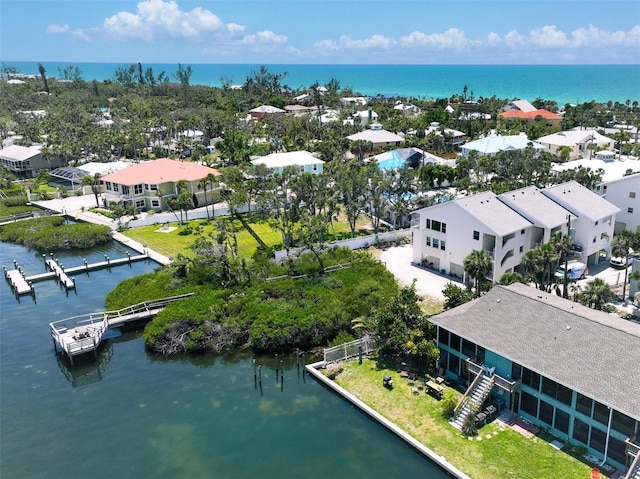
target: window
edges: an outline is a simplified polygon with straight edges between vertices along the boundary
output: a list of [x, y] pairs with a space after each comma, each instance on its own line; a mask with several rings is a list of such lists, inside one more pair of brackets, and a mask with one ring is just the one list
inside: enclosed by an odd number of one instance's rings
[[523, 391], [521, 393], [520, 410], [532, 416], [537, 417], [538, 400], [534, 396], [529, 394]]
[[108, 180], [105, 184], [105, 188], [110, 191], [112, 190], [112, 186], [111, 182], [108, 182]]
[[572, 390], [556, 382], [545, 377], [543, 377], [542, 386], [542, 392], [547, 395], [564, 403], [564, 404], [571, 405], [572, 394]]
[[122, 189], [122, 193], [125, 195], [130, 195], [130, 187], [128, 186], [124, 186], [123, 184]]
[[147, 184], [146, 187], [147, 190], [152, 191], [157, 191], [158, 189], [158, 188], [157, 184]]
[[512, 362], [512, 369], [511, 376], [512, 380], [516, 380], [521, 378], [522, 376], [522, 366], [514, 362], [513, 364]]
[[446, 233], [446, 223], [442, 223], [441, 227], [441, 231], [442, 233]]
[[461, 375], [460, 368], [460, 359], [457, 355], [453, 354], [449, 354], [449, 370], [459, 376]]
[[592, 427], [591, 432], [591, 436], [589, 445], [594, 449], [600, 452], [600, 453], [604, 453], [606, 438], [606, 433], [603, 431], [595, 427]]
[[635, 210], [631, 207], [628, 207], [627, 210], [628, 213], [633, 213], [634, 211]]
[[554, 408], [548, 403], [544, 401], [540, 401], [539, 419], [547, 425], [552, 426], [553, 422], [553, 416]]
[[431, 221], [430, 219], [426, 219], [426, 229], [431, 229]]
[[152, 207], [159, 207], [160, 205], [159, 200], [153, 200], [151, 201]]
[[616, 430], [622, 433], [627, 436], [633, 436], [635, 433], [634, 429], [635, 427], [635, 421], [631, 418], [615, 410], [614, 409], [612, 419], [612, 427]]
[[557, 408], [555, 410], [555, 416], [554, 427], [558, 430], [568, 435], [569, 419], [569, 414]]
[[604, 425], [608, 425], [609, 415], [609, 411], [608, 407], [596, 401], [594, 401], [593, 419], [599, 422]]
[[636, 192], [629, 192], [629, 198], [636, 198]]
[[134, 194], [137, 195], [142, 194], [143, 192], [143, 185], [141, 184], [136, 184], [138, 185], [134, 185]]
[[438, 332], [438, 340], [440, 343], [448, 346], [449, 344], [449, 331], [445, 329], [439, 327]]
[[593, 400], [577, 392], [576, 410], [581, 413], [589, 417], [591, 417], [593, 402]]
[[432, 242], [433, 247], [437, 249], [439, 246], [439, 240], [437, 238], [433, 238], [433, 244]]
[[473, 239], [475, 240], [479, 240], [480, 236], [480, 235], [479, 231], [473, 231]]
[[523, 246], [520, 246], [519, 249], [519, 253], [523, 253]]
[[113, 191], [115, 192], [119, 192], [119, 184], [115, 183], [113, 185]]
[[442, 250], [446, 250], [445, 243], [445, 241], [443, 240], [441, 240], [440, 245], [440, 249]]
[[584, 444], [588, 444], [589, 430], [589, 426], [581, 420], [574, 418], [573, 437], [576, 440]]
[[523, 228], [521, 231], [521, 235], [524, 235], [525, 234], [525, 230]]
[[455, 334], [451, 332], [450, 343], [450, 348], [456, 351], [460, 351], [460, 344], [461, 338]]
[[473, 357], [476, 355], [476, 351], [475, 344], [470, 341], [463, 339], [462, 344], [462, 351], [463, 355], [469, 357]]
[[431, 246], [431, 238], [432, 237], [428, 236], [426, 238], [426, 246]]
[[141, 199], [135, 201], [135, 207], [138, 208], [143, 208], [145, 205], [145, 201]]
[[540, 375], [526, 368], [523, 368], [522, 383], [534, 389], [539, 390], [540, 386]]
[[612, 459], [622, 464], [626, 464], [627, 457], [626, 454], [626, 447], [624, 441], [622, 441], [611, 436], [609, 439], [608, 456]]
[[434, 220], [431, 223], [431, 229], [437, 231], [441, 231], [441, 222]]

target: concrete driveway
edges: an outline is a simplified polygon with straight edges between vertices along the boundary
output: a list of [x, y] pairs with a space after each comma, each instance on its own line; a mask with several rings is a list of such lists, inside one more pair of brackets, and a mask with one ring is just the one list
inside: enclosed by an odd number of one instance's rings
[[428, 297], [443, 301], [445, 299], [442, 292], [447, 283], [453, 282], [462, 287], [462, 283], [460, 279], [439, 274], [434, 271], [421, 268], [411, 264], [412, 256], [412, 245], [404, 245], [402, 246], [392, 247], [381, 251], [379, 258], [394, 275], [402, 285], [410, 286], [413, 280], [416, 279], [416, 290], [418, 294], [426, 299]]

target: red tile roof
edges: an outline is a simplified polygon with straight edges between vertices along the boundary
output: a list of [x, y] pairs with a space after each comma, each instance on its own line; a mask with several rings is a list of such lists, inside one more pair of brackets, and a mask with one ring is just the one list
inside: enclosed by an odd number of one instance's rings
[[217, 170], [195, 163], [178, 161], [167, 158], [161, 158], [159, 159], [143, 162], [125, 169], [103, 176], [101, 180], [126, 185], [132, 185], [145, 183], [150, 184], [158, 184], [168, 182], [176, 182], [180, 180], [193, 181], [199, 180], [210, 174], [217, 176], [221, 175]]
[[537, 117], [541, 117], [545, 119], [554, 120], [560, 120], [563, 118], [561, 116], [549, 111], [545, 109], [539, 109], [533, 111], [527, 112], [523, 112], [519, 110], [512, 110], [500, 113], [499, 116], [506, 118], [513, 118], [534, 119]]

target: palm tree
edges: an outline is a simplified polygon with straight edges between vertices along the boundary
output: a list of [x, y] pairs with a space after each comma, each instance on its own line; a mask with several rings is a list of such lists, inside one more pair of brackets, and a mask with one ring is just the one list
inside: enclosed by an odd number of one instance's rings
[[94, 177], [87, 175], [82, 178], [82, 186], [90, 186], [96, 200], [96, 207], [100, 208], [99, 198], [101, 179], [101, 173], [95, 173]]
[[613, 293], [609, 284], [605, 283], [601, 278], [595, 278], [594, 280], [587, 282], [585, 288], [578, 295], [579, 302], [584, 305], [597, 310], [604, 310], [607, 303], [609, 303], [613, 298]]
[[465, 272], [474, 279], [474, 288], [478, 297], [480, 294], [480, 288], [482, 280], [493, 271], [493, 260], [482, 250], [474, 250], [466, 257], [464, 259], [463, 263]]
[[611, 255], [614, 257], [619, 257], [623, 258], [624, 264], [625, 276], [623, 284], [622, 299], [626, 300], [626, 287], [628, 279], [628, 268], [630, 252], [634, 241], [634, 237], [633, 233], [627, 230], [623, 230], [616, 236], [614, 238], [611, 245]]
[[202, 189], [204, 193], [205, 208], [207, 216], [207, 220], [209, 220], [210, 219], [208, 206], [207, 193], [207, 187], [209, 183], [208, 178], [204, 178], [200, 179], [197, 185], [199, 189]]
[[[572, 243], [572, 238], [568, 235], [565, 234], [560, 231], [551, 234], [550, 243], [553, 247], [555, 252], [559, 255], [559, 262], [566, 265], [568, 260], [568, 250]], [[562, 298], [568, 298], [568, 273], [565, 267], [565, 274], [563, 282], [563, 291]]]

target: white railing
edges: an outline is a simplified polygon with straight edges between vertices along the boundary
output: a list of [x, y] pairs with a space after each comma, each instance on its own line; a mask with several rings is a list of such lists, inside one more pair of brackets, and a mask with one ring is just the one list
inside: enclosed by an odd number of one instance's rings
[[334, 362], [346, 360], [358, 356], [360, 353], [367, 354], [375, 350], [377, 345], [374, 339], [366, 335], [365, 337], [330, 348], [324, 350], [324, 363], [327, 364]]

